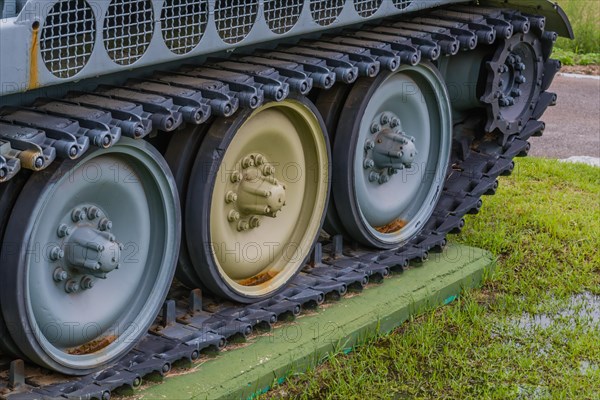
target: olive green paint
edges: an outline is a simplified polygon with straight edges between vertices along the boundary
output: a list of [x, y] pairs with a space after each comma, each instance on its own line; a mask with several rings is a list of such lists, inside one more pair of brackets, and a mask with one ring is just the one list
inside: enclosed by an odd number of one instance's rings
[[363, 291], [360, 295], [344, 299], [278, 328], [267, 334], [251, 340], [252, 344], [246, 347], [224, 352], [196, 367], [195, 371], [179, 376], [166, 378], [163, 383], [136, 393], [141, 399], [247, 399], [258, 393], [266, 390], [275, 382], [294, 372], [300, 372], [323, 361], [330, 352], [347, 351], [377, 333], [389, 332], [407, 320], [410, 316], [453, 301], [462, 290], [478, 286], [484, 276], [493, 270], [494, 260], [489, 252], [479, 249], [451, 244], [443, 253], [432, 254], [427, 262], [386, 280], [383, 285], [373, 285]]

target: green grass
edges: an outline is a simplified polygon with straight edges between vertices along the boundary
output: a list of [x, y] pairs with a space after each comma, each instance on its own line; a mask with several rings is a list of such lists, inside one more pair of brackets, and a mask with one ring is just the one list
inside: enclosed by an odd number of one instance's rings
[[[492, 251], [498, 258], [497, 273], [480, 289], [465, 293], [452, 304], [421, 316], [403, 325], [398, 331], [358, 347], [350, 354], [333, 354], [327, 362], [313, 370], [295, 375], [263, 397], [332, 398], [509, 399], [600, 399], [600, 169], [582, 165], [564, 164], [553, 160], [525, 159], [519, 161], [512, 177], [504, 179], [496, 196], [486, 197], [481, 214], [469, 218], [464, 232], [452, 240]], [[580, 293], [585, 293], [589, 301], [574, 301]], [[596, 320], [590, 320], [591, 311], [595, 312]], [[542, 324], [531, 323], [541, 317]]]
[[[572, 24], [576, 39], [572, 41], [561, 37], [556, 44], [557, 49], [579, 55], [591, 53], [596, 53], [595, 59], [597, 64], [598, 58], [598, 53], [600, 53], [600, 1], [594, 0], [558, 0], [558, 4], [562, 6], [569, 17]], [[578, 59], [574, 57], [574, 62]]]

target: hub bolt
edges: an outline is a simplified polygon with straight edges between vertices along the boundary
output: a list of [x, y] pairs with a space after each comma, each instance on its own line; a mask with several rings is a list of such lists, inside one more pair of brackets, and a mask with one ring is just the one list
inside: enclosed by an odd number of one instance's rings
[[378, 181], [380, 184], [384, 184], [388, 182], [389, 182], [390, 178], [389, 176], [384, 174], [385, 175], [381, 175]]
[[100, 211], [95, 207], [90, 207], [88, 210], [87, 215], [87, 217], [89, 220], [93, 220], [99, 217], [100, 215]]
[[81, 283], [80, 285], [81, 289], [86, 290], [93, 288], [94, 284], [93, 278], [89, 276], [85, 276], [81, 279]]
[[511, 91], [511, 95], [514, 97], [520, 97], [522, 95], [522, 91], [519, 89], [514, 89]]
[[63, 258], [64, 256], [64, 252], [60, 247], [56, 246], [51, 249], [49, 253], [49, 256], [52, 261], [57, 261]]
[[228, 191], [225, 199], [227, 204], [228, 203], [233, 203], [237, 201], [237, 194], [232, 191]]
[[100, 221], [98, 226], [100, 231], [104, 231], [111, 230], [112, 228], [112, 222], [106, 218], [102, 218]]
[[65, 224], [61, 224], [58, 229], [57, 232], [57, 233], [60, 238], [63, 238], [70, 235], [71, 233], [71, 229]]
[[80, 287], [79, 288], [79, 283], [74, 280], [70, 279], [72, 280], [67, 281], [65, 285], [65, 291], [68, 293], [74, 293], [79, 291]]
[[526, 65], [525, 64], [521, 62], [522, 63], [518, 63], [515, 67], [516, 70], [519, 71], [525, 71], [526, 67]]
[[375, 164], [374, 161], [374, 160], [367, 158], [364, 162], [364, 168], [367, 169], [373, 168]]
[[231, 210], [228, 215], [228, 221], [230, 222], [234, 222], [240, 219], [240, 213], [235, 210]]
[[381, 122], [383, 125], [388, 124], [390, 120], [388, 115], [387, 114], [383, 114], [381, 117]]
[[400, 124], [400, 119], [393, 117], [390, 123], [390, 127], [395, 128], [399, 126]]
[[520, 84], [522, 84], [526, 83], [526, 79], [525, 77], [520, 75], [515, 78], [515, 81]]
[[381, 126], [379, 124], [375, 123], [371, 126], [371, 133], [376, 134], [374, 133], [378, 133], [381, 129]]
[[371, 140], [367, 140], [365, 144], [365, 150], [368, 150], [366, 151], [373, 149], [375, 147], [375, 143]]
[[68, 277], [68, 273], [61, 268], [56, 268], [53, 274], [53, 279], [57, 282], [61, 282], [67, 279]]
[[234, 171], [231, 176], [231, 178], [230, 178], [232, 183], [236, 183], [241, 181], [242, 180], [242, 176], [240, 172], [238, 171]]
[[82, 221], [85, 217], [85, 213], [83, 210], [79, 209], [75, 209], [72, 213], [72, 221], [76, 223]]

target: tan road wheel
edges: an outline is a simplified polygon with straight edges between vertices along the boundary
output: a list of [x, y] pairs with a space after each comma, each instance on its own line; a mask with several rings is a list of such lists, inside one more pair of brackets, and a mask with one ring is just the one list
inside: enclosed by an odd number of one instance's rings
[[267, 104], [252, 112], [248, 111], [233, 118], [217, 120], [211, 127], [201, 146], [191, 175], [186, 206], [186, 232], [190, 256], [202, 284], [214, 293], [237, 301], [252, 302], [269, 297], [284, 287], [303, 265], [319, 233], [327, 203], [329, 187], [329, 147], [322, 122], [311, 103], [303, 99], [292, 99], [281, 102]]

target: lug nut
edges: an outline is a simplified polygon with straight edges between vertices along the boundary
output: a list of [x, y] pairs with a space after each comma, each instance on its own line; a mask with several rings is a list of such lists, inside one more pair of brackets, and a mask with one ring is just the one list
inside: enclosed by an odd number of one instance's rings
[[399, 126], [400, 124], [400, 119], [393, 117], [390, 123], [390, 127], [395, 128]]
[[231, 176], [231, 178], [230, 178], [232, 183], [236, 183], [241, 181], [242, 180], [242, 176], [240, 172], [238, 171], [234, 171]]
[[380, 174], [376, 172], [372, 171], [369, 174], [369, 181], [372, 182], [378, 181], [380, 177]]
[[87, 217], [89, 220], [93, 220], [99, 217], [100, 215], [100, 211], [95, 207], [90, 207], [88, 210], [87, 215]]
[[64, 252], [60, 247], [56, 246], [51, 249], [49, 253], [49, 256], [52, 261], [57, 261], [63, 258], [64, 256]]
[[238, 197], [236, 193], [232, 191], [228, 191], [225, 199], [226, 203], [231, 203], [236, 202]]
[[375, 134], [376, 133], [380, 131], [381, 130], [381, 126], [379, 124], [375, 123], [371, 126], [371, 133]]
[[258, 217], [254, 216], [252, 216], [249, 221], [250, 228], [255, 229], [253, 228], [258, 228], [260, 225], [260, 221]]
[[71, 233], [71, 229], [65, 224], [61, 224], [58, 229], [57, 232], [57, 233], [60, 238], [63, 238], [70, 235]]
[[85, 214], [83, 210], [79, 209], [75, 209], [72, 213], [72, 221], [76, 223], [81, 221], [85, 218]]
[[254, 166], [254, 160], [250, 157], [244, 157], [241, 164], [244, 169], [248, 168], [252, 166]]
[[365, 150], [370, 150], [374, 148], [375, 144], [372, 140], [367, 140], [365, 144]]
[[374, 160], [370, 159], [366, 158], [368, 159], [365, 159], [364, 164], [363, 164], [365, 169], [369, 169], [374, 167], [375, 163], [374, 164]]
[[250, 229], [250, 226], [248, 222], [246, 221], [240, 221], [238, 224], [238, 228], [237, 226], [238, 231], [245, 231]]
[[67, 281], [65, 285], [65, 291], [68, 293], [74, 293], [79, 291], [79, 283], [74, 280], [70, 279], [72, 280]]
[[516, 70], [519, 71], [525, 71], [526, 67], [526, 65], [525, 64], [521, 62], [522, 63], [518, 63], [515, 67]]
[[255, 157], [255, 163], [258, 167], [259, 166], [263, 165], [265, 160], [264, 161], [264, 156], [260, 154], [257, 154]]
[[230, 222], [234, 222], [240, 219], [240, 213], [235, 210], [231, 210], [228, 215], [228, 221]]
[[515, 81], [520, 84], [522, 84], [526, 83], [526, 78], [524, 76], [520, 75], [515, 78]]
[[89, 276], [85, 276], [81, 279], [81, 283], [80, 285], [81, 289], [86, 290], [93, 288], [94, 284], [93, 278]]
[[389, 182], [390, 178], [388, 175], [381, 175], [378, 181], [380, 184], [384, 184], [388, 182]]
[[102, 218], [100, 221], [98, 226], [100, 231], [104, 231], [111, 230], [112, 228], [112, 222], [106, 218]]
[[390, 120], [388, 115], [387, 114], [383, 114], [381, 117], [381, 122], [383, 125], [388, 124]]
[[275, 172], [275, 168], [271, 165], [264, 165], [262, 169], [262, 171], [265, 176], [269, 176], [274, 174]]
[[53, 279], [57, 282], [61, 282], [67, 279], [68, 277], [68, 273], [61, 268], [56, 268], [53, 274]]
[[522, 95], [522, 91], [519, 89], [514, 89], [511, 91], [511, 95], [514, 97], [520, 97]]

